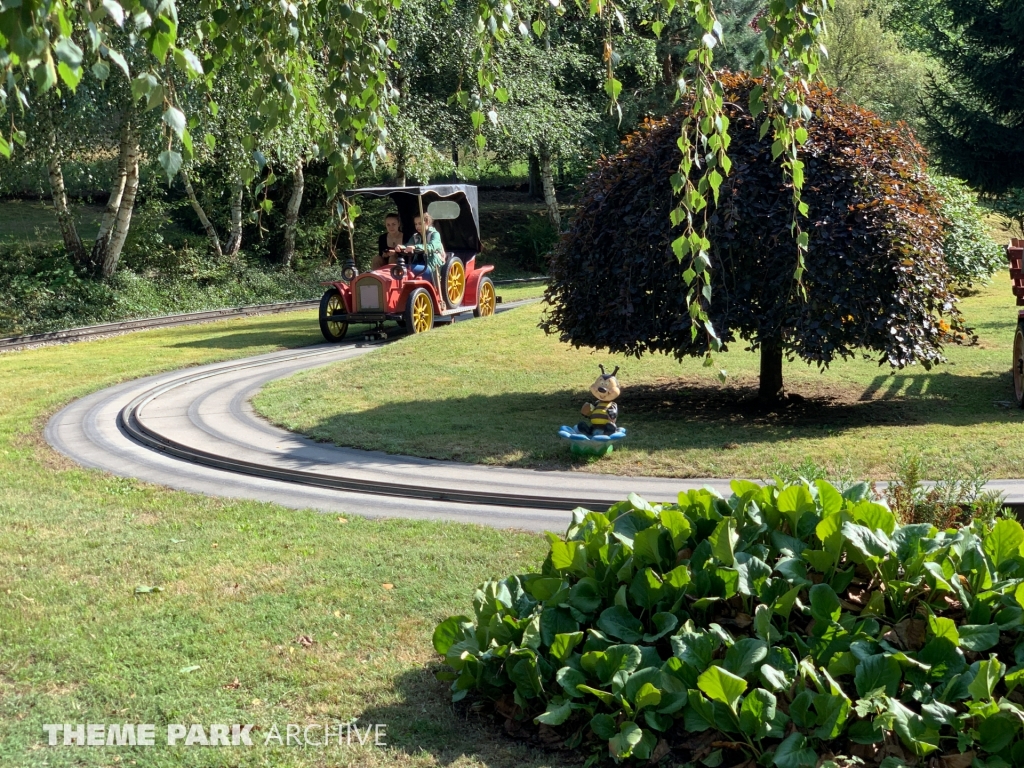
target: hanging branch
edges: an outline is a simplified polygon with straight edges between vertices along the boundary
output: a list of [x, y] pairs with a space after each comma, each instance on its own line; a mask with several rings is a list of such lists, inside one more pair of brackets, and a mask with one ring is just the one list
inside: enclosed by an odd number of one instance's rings
[[[693, 340], [705, 332], [708, 351], [704, 365], [715, 365], [714, 353], [721, 349], [721, 341], [709, 318], [712, 273], [711, 244], [707, 236], [710, 203], [717, 203], [720, 185], [731, 170], [729, 121], [724, 108], [724, 90], [713, 66], [715, 48], [723, 43], [723, 29], [716, 16], [714, 0], [657, 0], [648, 9], [650, 16], [667, 18], [685, 11], [703, 33], [686, 57], [686, 70], [677, 82], [677, 98], [686, 97], [691, 106], [682, 123], [678, 146], [682, 155], [678, 169], [670, 179], [678, 201], [670, 215], [673, 226], [682, 230], [671, 246], [677, 258], [688, 265], [683, 272]], [[758, 24], [766, 39], [767, 51], [758, 54], [753, 67], [762, 84], [751, 93], [750, 108], [755, 118], [764, 114], [760, 136], [773, 132], [772, 152], [791, 190], [792, 212], [790, 227], [795, 247], [794, 290], [807, 297], [802, 280], [809, 237], [800, 224], [809, 211], [802, 199], [804, 165], [798, 154], [808, 135], [804, 124], [811, 116], [805, 102], [809, 81], [815, 78], [823, 52], [824, 26], [822, 15], [831, 5], [833, 0], [810, 0], [806, 4], [772, 0]], [[481, 0], [478, 9], [478, 79], [486, 95], [496, 94], [500, 73], [492, 62], [491, 52], [514, 22], [510, 17], [511, 5], [501, 5], [495, 0]], [[605, 68], [605, 89], [614, 115], [622, 86], [614, 72], [615, 55], [611, 21], [613, 14], [625, 31], [625, 19], [612, 0], [588, 0], [589, 14], [605, 21], [603, 60]], [[658, 37], [666, 24], [660, 18], [649, 25]], [[474, 126], [483, 125], [483, 114], [474, 108]], [[519, 23], [520, 31], [527, 35], [525, 24]], [[561, 0], [548, 0], [556, 8]]]
[[341, 201], [342, 221], [342, 225], [347, 229], [350, 249], [350, 258], [355, 264], [354, 231], [355, 221], [361, 213], [361, 209], [357, 204], [351, 203], [345, 194], [341, 193]]
[[679, 203], [670, 214], [673, 226], [683, 226], [682, 234], [672, 242], [673, 253], [682, 262], [689, 257], [689, 264], [683, 275], [687, 290], [687, 302], [691, 323], [691, 338], [695, 340], [701, 329], [706, 334], [708, 343], [707, 365], [713, 364], [712, 353], [720, 350], [721, 342], [709, 319], [708, 310], [711, 298], [711, 273], [710, 242], [707, 237], [709, 197], [717, 204], [720, 185], [732, 167], [727, 152], [730, 140], [728, 118], [724, 111], [724, 90], [713, 67], [713, 50], [722, 40], [722, 27], [715, 15], [711, 0], [689, 0], [689, 10], [703, 32], [700, 44], [688, 52], [686, 73], [691, 76], [688, 83], [684, 74], [677, 82], [677, 99], [692, 91], [693, 97], [689, 114], [683, 119], [678, 143], [682, 156], [678, 171], [670, 179]]
[[755, 118], [764, 112], [761, 130], [762, 138], [770, 129], [773, 133], [772, 155], [780, 162], [784, 177], [790, 182], [792, 193], [792, 215], [790, 227], [797, 253], [794, 281], [801, 296], [806, 299], [806, 290], [802, 282], [809, 235], [800, 227], [800, 219], [808, 215], [808, 207], [801, 199], [804, 166], [798, 155], [799, 148], [807, 141], [808, 135], [805, 123], [812, 117], [805, 100], [809, 82], [816, 77], [824, 50], [825, 25], [823, 15], [833, 4], [833, 0], [815, 0], [790, 6], [783, 2], [771, 2], [768, 13], [760, 19], [759, 26], [765, 33], [767, 52], [759, 51], [754, 62], [764, 80], [763, 89], [751, 92], [750, 109]]

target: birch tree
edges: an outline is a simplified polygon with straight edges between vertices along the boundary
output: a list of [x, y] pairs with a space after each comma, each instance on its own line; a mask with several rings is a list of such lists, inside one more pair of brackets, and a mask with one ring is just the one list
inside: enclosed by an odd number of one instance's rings
[[[133, 109], [127, 81], [107, 74], [106, 82], [92, 80], [71, 91], [67, 88], [51, 90], [40, 97], [39, 109], [28, 112], [21, 123], [24, 136], [22, 147], [28, 157], [34, 156], [44, 161], [55, 215], [65, 248], [71, 261], [85, 274], [108, 277], [115, 271], [128, 233], [138, 187], [140, 151], [138, 133], [139, 123], [147, 123]], [[64, 179], [64, 168], [68, 160], [80, 155], [101, 156], [109, 153], [118, 159], [96, 239], [91, 243], [83, 242], [74, 219]]]
[[[18, 115], [59, 82], [74, 91], [86, 73], [86, 65], [123, 66], [131, 79], [133, 100], [157, 112], [181, 147], [169, 143], [157, 159], [170, 179], [177, 175], [185, 155], [193, 153], [192, 137], [168, 74], [169, 68], [210, 83], [228, 60], [255, 86], [254, 100], [259, 112], [251, 127], [258, 135], [272, 129], [304, 100], [316, 75], [310, 59], [323, 67], [326, 122], [319, 136], [320, 154], [328, 160], [327, 193], [336, 195], [365, 168], [375, 168], [386, 155], [386, 120], [396, 95], [391, 77], [396, 47], [391, 26], [401, 0], [354, 0], [346, 3], [257, 0], [235, 6], [218, 0], [197, 0], [189, 6], [201, 21], [180, 29], [177, 0], [86, 0], [4, 0], [0, 6], [0, 102], [5, 128], [0, 139], [0, 157], [7, 157], [22, 137]], [[722, 344], [708, 317], [712, 268], [708, 230], [709, 209], [732, 165], [728, 153], [730, 137], [722, 84], [714, 68], [715, 50], [725, 40], [716, 0], [649, 0], [650, 17], [686, 12], [703, 32], [686, 57], [686, 68], [676, 82], [680, 94], [692, 97], [690, 115], [680, 124], [681, 163], [671, 179], [678, 203], [670, 215], [682, 232], [673, 242], [674, 255], [686, 266], [683, 276], [694, 336], [705, 333], [712, 354]], [[809, 211], [802, 199], [804, 165], [798, 153], [808, 136], [804, 123], [812, 115], [805, 102], [808, 81], [818, 76], [828, 0], [800, 3], [772, 0], [757, 25], [765, 34], [765, 49], [756, 56], [753, 69], [764, 78], [751, 94], [750, 108], [774, 143], [772, 152], [790, 186], [792, 210], [790, 231], [794, 244], [793, 286], [801, 296], [809, 235], [802, 223]], [[471, 79], [462, 80], [455, 99], [469, 110], [474, 127], [480, 131], [495, 103], [507, 101], [497, 52], [515, 32], [528, 36], [539, 11], [522, 0], [481, 0], [476, 4]], [[603, 86], [615, 113], [623, 84], [616, 74], [617, 55], [611, 28], [624, 14], [614, 0], [591, 0], [587, 8], [594, 24], [605, 30]], [[130, 73], [114, 32], [121, 28], [149, 54]], [[305, 44], [308, 56], [285, 55]], [[660, 19], [650, 24], [657, 36], [665, 25]], [[201, 60], [195, 52], [211, 40]], [[487, 144], [481, 131], [476, 143]]]

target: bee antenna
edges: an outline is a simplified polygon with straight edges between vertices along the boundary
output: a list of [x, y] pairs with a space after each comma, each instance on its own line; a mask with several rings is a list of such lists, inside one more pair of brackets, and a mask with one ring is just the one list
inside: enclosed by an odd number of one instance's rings
[[619, 366], [616, 366], [611, 375], [613, 377], [616, 375], [619, 369]]
[[604, 367], [602, 364], [599, 364], [599, 367], [601, 371], [602, 375], [606, 375]]

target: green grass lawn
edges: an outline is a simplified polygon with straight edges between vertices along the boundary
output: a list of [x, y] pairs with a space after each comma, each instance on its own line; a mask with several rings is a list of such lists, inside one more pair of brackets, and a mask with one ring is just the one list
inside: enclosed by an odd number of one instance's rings
[[[55, 246], [61, 243], [61, 236], [52, 204], [46, 201], [0, 200], [0, 244], [17, 242], [25, 245], [42, 246]], [[94, 240], [98, 232], [104, 206], [83, 204], [73, 204], [72, 209], [80, 236], [85, 240]]]
[[1012, 236], [1016, 236], [1011, 230], [1010, 223], [1005, 217], [995, 213], [988, 213], [982, 218], [990, 236], [994, 241], [1000, 245], [1004, 245], [1008, 243]]
[[[824, 374], [799, 362], [785, 364], [786, 389], [808, 399], [780, 414], [760, 414], [739, 402], [754, 393], [759, 359], [738, 344], [720, 358], [730, 377], [723, 388], [698, 359], [679, 363], [662, 355], [632, 359], [566, 346], [538, 329], [542, 306], [531, 306], [491, 318], [487, 323], [458, 325], [404, 340], [368, 356], [272, 383], [255, 399], [258, 409], [274, 422], [322, 440], [369, 449], [499, 465], [548, 468], [577, 466], [587, 471], [686, 477], [764, 477], [781, 465], [798, 465], [810, 460], [834, 473], [879, 479], [889, 476], [895, 460], [905, 452], [920, 453], [935, 474], [979, 468], [993, 478], [1024, 476], [1024, 441], [1020, 440], [1024, 412], [1008, 406], [1012, 396], [1010, 369], [1012, 340], [1017, 314], [1007, 276], [1000, 272], [987, 287], [962, 302], [962, 311], [981, 339], [976, 347], [948, 347], [949, 362], [929, 372], [917, 367], [894, 373], [872, 361], [837, 362]], [[620, 422], [631, 434], [612, 455], [595, 463], [573, 465], [567, 446], [555, 436], [559, 424], [575, 424], [599, 365], [621, 366]]]
[[[72, 399], [120, 381], [165, 370], [320, 342], [315, 313], [302, 312], [133, 334], [101, 341], [0, 355], [0, 766], [19, 768], [38, 766], [494, 766], [551, 765], [551, 757], [497, 735], [489, 723], [452, 709], [445, 684], [435, 681], [430, 635], [437, 620], [469, 609], [473, 587], [487, 578], [535, 568], [546, 551], [546, 541], [534, 535], [461, 525], [341, 517], [245, 501], [220, 500], [168, 490], [79, 468], [51, 451], [39, 436], [48, 416]], [[255, 723], [254, 748], [82, 748], [45, 746], [44, 723], [155, 723], [160, 745], [167, 723]], [[387, 724], [387, 749], [354, 746], [315, 748], [261, 746], [273, 727], [351, 720]], [[135, 595], [137, 586], [161, 587], [164, 591]]]

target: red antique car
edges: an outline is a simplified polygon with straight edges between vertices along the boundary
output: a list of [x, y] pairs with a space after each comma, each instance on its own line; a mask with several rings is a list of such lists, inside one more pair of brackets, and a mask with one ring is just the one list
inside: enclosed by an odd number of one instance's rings
[[439, 232], [446, 256], [441, 275], [431, 275], [420, 255], [407, 264], [402, 256], [393, 264], [359, 274], [352, 259], [345, 263], [341, 281], [331, 283], [321, 299], [319, 317], [321, 331], [327, 341], [336, 342], [344, 338], [350, 324], [373, 324], [381, 334], [384, 321], [393, 320], [412, 333], [422, 333], [433, 327], [435, 320], [469, 312], [479, 316], [493, 315], [496, 303], [494, 286], [488, 274], [494, 266], [477, 266], [476, 259], [481, 250], [476, 186], [452, 184], [409, 187], [379, 187], [350, 190], [347, 195], [392, 199], [404, 233], [414, 233], [414, 218], [426, 212]]

